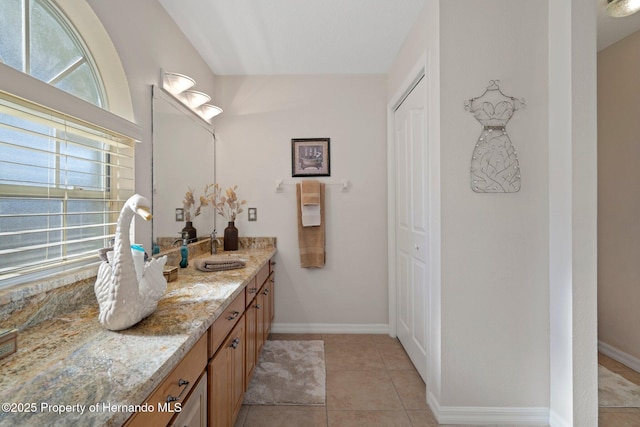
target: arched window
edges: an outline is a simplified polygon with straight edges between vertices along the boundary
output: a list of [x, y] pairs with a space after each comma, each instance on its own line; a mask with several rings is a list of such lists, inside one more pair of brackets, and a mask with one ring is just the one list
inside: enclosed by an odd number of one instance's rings
[[49, 0], [3, 0], [2, 11], [0, 15], [0, 61], [10, 66], [100, 107], [107, 108], [103, 85], [94, 62], [82, 39], [61, 12]]
[[[140, 139], [140, 129], [128, 120], [132, 115], [128, 86], [119, 58], [100, 22], [85, 1], [67, 0], [0, 0], [0, 62], [4, 63], [0, 70], [0, 288], [80, 267], [98, 265], [97, 250], [107, 245], [114, 235], [117, 216], [127, 198], [135, 192], [135, 141]], [[71, 21], [86, 29], [89, 24], [87, 46]], [[115, 114], [104, 111], [113, 107]]]

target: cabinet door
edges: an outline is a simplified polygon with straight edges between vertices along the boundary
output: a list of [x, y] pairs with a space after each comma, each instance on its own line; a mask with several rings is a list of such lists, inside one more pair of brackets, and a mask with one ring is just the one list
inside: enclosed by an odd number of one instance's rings
[[205, 368], [207, 363], [207, 334], [204, 334], [173, 370], [147, 399], [145, 403], [157, 410], [153, 412], [137, 412], [126, 423], [126, 427], [166, 426], [170, 421], [177, 406], [182, 406], [183, 399], [190, 394]]
[[220, 348], [218, 352], [210, 362], [208, 367], [209, 381], [209, 425], [216, 427], [232, 427], [242, 404], [245, 388], [245, 315], [243, 315], [232, 330]]
[[245, 390], [249, 387], [250, 381], [254, 371], [257, 361], [256, 343], [257, 337], [256, 330], [257, 314], [258, 310], [256, 307], [257, 302], [253, 299], [250, 306], [246, 309], [245, 316], [245, 356], [246, 360], [245, 367]]
[[231, 384], [231, 394], [232, 414], [231, 425], [233, 425], [242, 405], [245, 391], [245, 316], [243, 315], [229, 336], [228, 341], [228, 349], [230, 353], [229, 362], [230, 360]]
[[227, 427], [231, 425], [231, 402], [230, 395], [231, 373], [229, 369], [229, 358], [230, 354], [227, 348], [223, 346], [208, 364], [209, 401], [208, 410], [209, 426], [216, 427]]
[[174, 419], [171, 425], [173, 427], [207, 427], [207, 408], [208, 404], [207, 397], [207, 372], [205, 371], [186, 401], [182, 406], [181, 411]]
[[271, 284], [271, 290], [269, 296], [269, 303], [270, 311], [269, 309], [270, 314], [269, 323], [269, 331], [273, 322], [275, 314], [275, 274], [273, 273], [272, 272], [270, 280]]
[[274, 314], [274, 275], [272, 272], [268, 279], [263, 288], [262, 292], [264, 296], [263, 327], [263, 340], [266, 340], [271, 330], [271, 326]]
[[257, 308], [256, 317], [256, 353], [258, 356], [261, 352], [265, 339], [266, 324], [265, 326], [265, 311], [266, 305], [268, 301], [267, 297], [264, 293], [264, 285], [256, 297], [256, 310]]

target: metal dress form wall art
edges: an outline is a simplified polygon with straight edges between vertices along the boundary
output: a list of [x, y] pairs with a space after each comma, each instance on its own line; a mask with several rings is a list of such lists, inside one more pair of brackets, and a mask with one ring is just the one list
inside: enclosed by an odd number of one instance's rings
[[519, 99], [503, 94], [498, 84], [499, 80], [491, 80], [489, 85], [481, 96], [465, 101], [465, 110], [471, 112], [478, 121], [482, 124], [483, 128], [474, 149], [471, 162], [471, 187], [474, 192], [481, 193], [513, 193], [519, 191], [521, 184], [518, 157], [505, 128], [506, 125], [516, 110], [526, 107], [524, 99]]

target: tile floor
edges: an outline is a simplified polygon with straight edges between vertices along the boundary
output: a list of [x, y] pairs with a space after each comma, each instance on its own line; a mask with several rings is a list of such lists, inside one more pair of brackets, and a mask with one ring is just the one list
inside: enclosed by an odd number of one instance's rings
[[[599, 408], [599, 427], [635, 427], [640, 426], [640, 408]], [[599, 364], [616, 373], [622, 376], [633, 383], [640, 385], [640, 373], [637, 372], [599, 352], [598, 359]]]
[[364, 426], [371, 427], [438, 426], [426, 404], [425, 385], [398, 341], [386, 335], [272, 334], [269, 339], [315, 339], [324, 341], [327, 376], [326, 381], [326, 406], [281, 406], [243, 405], [234, 427], [338, 427]]
[[[325, 360], [327, 372], [326, 406], [277, 406], [243, 405], [234, 427], [361, 427], [435, 427], [439, 427], [425, 401], [425, 385], [398, 341], [385, 335], [272, 334], [269, 339], [323, 340], [325, 344]], [[599, 427], [640, 427], [640, 408], [599, 408]], [[636, 384], [640, 384], [640, 374], [603, 354], [599, 354], [599, 363]]]

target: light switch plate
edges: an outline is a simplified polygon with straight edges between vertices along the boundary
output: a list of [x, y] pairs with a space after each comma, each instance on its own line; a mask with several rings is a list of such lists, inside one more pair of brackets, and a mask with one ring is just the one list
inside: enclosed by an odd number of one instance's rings
[[248, 213], [248, 221], [257, 221], [257, 208], [249, 208], [247, 209]]

